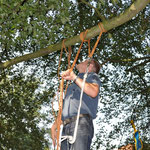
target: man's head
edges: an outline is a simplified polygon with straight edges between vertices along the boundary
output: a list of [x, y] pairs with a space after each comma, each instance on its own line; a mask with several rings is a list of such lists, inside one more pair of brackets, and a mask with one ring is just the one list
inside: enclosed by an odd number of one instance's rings
[[[100, 66], [98, 62], [93, 59], [90, 61], [89, 69], [88, 67], [88, 73], [89, 72], [94, 72], [98, 74], [100, 69]], [[87, 66], [88, 66], [89, 60], [86, 60], [82, 62], [76, 66], [77, 70], [81, 73], [85, 73], [86, 71]]]

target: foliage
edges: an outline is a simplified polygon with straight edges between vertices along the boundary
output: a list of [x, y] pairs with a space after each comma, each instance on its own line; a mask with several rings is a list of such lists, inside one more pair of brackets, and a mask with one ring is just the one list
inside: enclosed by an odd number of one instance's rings
[[16, 72], [15, 74], [11, 71], [4, 71], [0, 76], [0, 106], [1, 110], [0, 117], [0, 128], [1, 126], [0, 134], [1, 140], [0, 145], [1, 149], [10, 149], [8, 148], [17, 149], [42, 149], [42, 148], [47, 146], [47, 142], [44, 139], [45, 130], [38, 128], [38, 124], [42, 118], [41, 113], [40, 115], [41, 104], [43, 104], [43, 98], [45, 101], [46, 97], [46, 92], [44, 96], [42, 93], [37, 92], [38, 87], [40, 82], [36, 79], [33, 77], [28, 77]]
[[[94, 55], [94, 58], [98, 60], [103, 65], [100, 73], [100, 77], [102, 82], [100, 108], [99, 108], [97, 124], [99, 126], [96, 133], [96, 137], [93, 143], [93, 149], [99, 149], [101, 148], [110, 150], [133, 141], [133, 130], [129, 121], [133, 118], [137, 128], [141, 133], [142, 140], [148, 145], [150, 140], [149, 134], [149, 127], [150, 119], [149, 114], [150, 107], [149, 103], [150, 97], [150, 67], [149, 44], [150, 23], [149, 16], [150, 15], [149, 4], [147, 7], [129, 22], [108, 32], [103, 35]], [[108, 20], [124, 12], [131, 4], [134, 0], [110, 0], [106, 1], [102, 0], [75, 0], [77, 1], [65, 0], [60, 1], [52, 0], [48, 1], [32, 0], [24, 0], [20, 1], [12, 0], [1, 0], [0, 3], [0, 61], [3, 62], [12, 58], [34, 52], [51, 44], [55, 44], [60, 40], [71, 37], [78, 34], [86, 29], [90, 28], [97, 24], [98, 22]], [[58, 87], [57, 74], [57, 70], [59, 58], [59, 52], [54, 53], [13, 66], [15, 67], [1, 70], [0, 81], [0, 107], [1, 111], [0, 116], [0, 143], [1, 148], [24, 149], [43, 149], [48, 147], [43, 135], [47, 132], [47, 128], [40, 129], [38, 125], [41, 120], [46, 120], [47, 126], [52, 120], [51, 107], [45, 115], [40, 115], [40, 110], [43, 105], [49, 107], [53, 96]], [[87, 45], [86, 42], [83, 46], [78, 62], [82, 61], [83, 59], [87, 58]], [[71, 61], [73, 61], [79, 45], [77, 44], [72, 47], [73, 51]], [[61, 70], [65, 70], [67, 60], [64, 52], [62, 63]], [[95, 38], [91, 40], [91, 49], [97, 39]], [[105, 126], [111, 128], [110, 132]]]

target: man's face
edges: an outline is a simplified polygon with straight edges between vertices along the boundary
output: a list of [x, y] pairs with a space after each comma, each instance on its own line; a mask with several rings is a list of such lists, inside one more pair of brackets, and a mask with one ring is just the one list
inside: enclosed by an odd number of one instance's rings
[[76, 66], [76, 67], [80, 74], [81, 73], [85, 73], [86, 71], [86, 69], [88, 65], [88, 60], [86, 60], [82, 62]]

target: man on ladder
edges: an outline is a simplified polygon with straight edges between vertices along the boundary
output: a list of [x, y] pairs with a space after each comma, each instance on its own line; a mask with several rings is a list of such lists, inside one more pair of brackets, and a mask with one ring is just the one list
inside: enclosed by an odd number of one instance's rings
[[[100, 67], [99, 63], [93, 59], [89, 60], [87, 60], [77, 65], [76, 67], [79, 72], [78, 76], [72, 71], [69, 70], [69, 69], [64, 72], [63, 71], [62, 77], [66, 80], [70, 80], [74, 82], [68, 87], [67, 92], [65, 96], [62, 113], [62, 122], [63, 126], [62, 137], [66, 137], [61, 143], [61, 150], [90, 150], [90, 146], [92, 141], [94, 130], [93, 125], [93, 121], [96, 117], [97, 110], [98, 104], [98, 99], [100, 84], [101, 86], [100, 80], [97, 74], [99, 73]], [[81, 90], [83, 86], [83, 94], [81, 107], [79, 116], [79, 120], [77, 129], [77, 133], [74, 141], [73, 142], [69, 142], [69, 137], [74, 135], [78, 111], [78, 109], [80, 101], [80, 97], [82, 90]], [[54, 146], [55, 146], [56, 142], [57, 126], [57, 120], [56, 120], [53, 125], [51, 129], [51, 134]], [[81, 85], [83, 85], [84, 80], [83, 79], [87, 69], [88, 66], [88, 70], [87, 73], [88, 73], [84, 86]]]

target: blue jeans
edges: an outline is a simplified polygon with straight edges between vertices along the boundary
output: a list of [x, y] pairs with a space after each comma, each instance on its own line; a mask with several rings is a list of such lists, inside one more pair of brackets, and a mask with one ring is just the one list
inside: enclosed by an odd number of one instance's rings
[[[90, 147], [92, 140], [94, 132], [93, 123], [92, 119], [91, 119], [88, 117], [81, 117], [79, 120], [78, 128], [77, 133], [77, 135], [75, 143], [71, 145], [68, 141], [69, 140], [64, 140], [61, 144], [61, 150], [90, 150]], [[69, 135], [71, 135], [72, 136], [74, 132], [75, 125], [75, 121], [73, 122], [69, 122], [71, 123], [67, 124], [63, 127], [62, 136]]]

